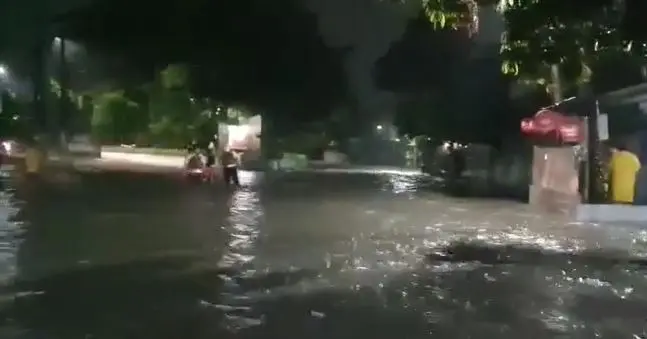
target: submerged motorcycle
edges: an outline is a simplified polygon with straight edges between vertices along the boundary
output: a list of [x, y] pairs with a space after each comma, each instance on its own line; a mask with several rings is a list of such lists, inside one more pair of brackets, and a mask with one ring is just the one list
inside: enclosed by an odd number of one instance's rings
[[205, 181], [214, 182], [216, 178], [216, 172], [214, 168], [207, 166], [207, 156], [201, 152], [197, 151], [188, 154], [185, 160], [184, 169], [184, 174], [186, 178], [195, 181]]
[[186, 174], [201, 174], [204, 170], [206, 162], [206, 157], [199, 152], [192, 152], [186, 156], [184, 167]]

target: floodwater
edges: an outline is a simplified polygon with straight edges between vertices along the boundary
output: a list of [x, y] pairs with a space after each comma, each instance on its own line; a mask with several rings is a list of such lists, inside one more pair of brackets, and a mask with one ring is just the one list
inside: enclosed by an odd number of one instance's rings
[[24, 187], [4, 178], [0, 202], [0, 338], [76, 339], [309, 338], [351, 339], [370, 338], [643, 338], [647, 322], [647, 261], [642, 261], [647, 236], [637, 230], [571, 224], [562, 218], [541, 216], [529, 211], [524, 204], [494, 200], [458, 200], [431, 193], [424, 178], [410, 173], [299, 173], [266, 175], [246, 171], [241, 177], [245, 187], [231, 192], [217, 185], [192, 185], [171, 174], [79, 173], [65, 184], [31, 184]]

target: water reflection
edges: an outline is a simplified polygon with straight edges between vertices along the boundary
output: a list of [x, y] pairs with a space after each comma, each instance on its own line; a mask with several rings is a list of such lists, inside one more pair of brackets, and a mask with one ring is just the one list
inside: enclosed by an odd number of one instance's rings
[[388, 175], [389, 185], [392, 192], [396, 194], [407, 193], [415, 192], [419, 185], [420, 180], [416, 177], [410, 175], [398, 174], [394, 174]]
[[22, 221], [16, 220], [19, 211], [18, 204], [15, 200], [14, 195], [10, 190], [4, 189], [7, 184], [7, 177], [0, 177], [0, 284], [5, 284], [13, 280], [17, 272], [17, 251], [22, 241], [23, 229]]
[[226, 246], [227, 253], [223, 258], [219, 266], [222, 267], [233, 267], [237, 269], [242, 269], [255, 258], [255, 252], [256, 248], [255, 243], [258, 239], [263, 221], [264, 211], [258, 191], [247, 188], [242, 188], [233, 192], [231, 197], [228, 202], [229, 210], [229, 216], [226, 221], [226, 225], [222, 226], [227, 230], [229, 240]]
[[[81, 176], [79, 185], [67, 189], [41, 188], [47, 198], [18, 200], [14, 191], [4, 191], [0, 207], [0, 269], [6, 279], [16, 280], [4, 286], [0, 306], [0, 338], [169, 338], [424, 338], [432, 335], [438, 338], [642, 338], [647, 310], [647, 284], [645, 280], [644, 233], [637, 229], [608, 231], [535, 215], [522, 206], [489, 201], [451, 200], [420, 191], [420, 178], [390, 173], [321, 176], [300, 174], [266, 180], [251, 173], [246, 187], [232, 191], [210, 186], [189, 186], [167, 178], [117, 177], [96, 174]], [[3, 221], [9, 216], [25, 221]]]

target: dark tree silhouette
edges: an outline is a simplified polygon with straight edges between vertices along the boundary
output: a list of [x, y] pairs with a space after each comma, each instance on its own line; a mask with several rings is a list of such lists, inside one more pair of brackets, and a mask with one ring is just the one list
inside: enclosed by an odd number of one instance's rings
[[[562, 96], [578, 95], [585, 84], [596, 93], [606, 92], [644, 81], [641, 69], [645, 63], [645, 42], [647, 38], [647, 25], [640, 17], [641, 9], [647, 7], [647, 2], [636, 0], [617, 1], [613, 0], [595, 0], [584, 2], [544, 0], [481, 1], [477, 0], [423, 0], [423, 13], [426, 20], [412, 23], [405, 35], [379, 63], [377, 75], [380, 87], [408, 94], [403, 106], [406, 113], [398, 119], [404, 130], [436, 132], [442, 130], [449, 134], [450, 127], [462, 124], [472, 126], [493, 120], [505, 122], [493, 127], [517, 129], [518, 119], [524, 114], [529, 114], [541, 104], [549, 104], [543, 101], [536, 102], [534, 108], [508, 102], [507, 86], [514, 83], [524, 87], [526, 93], [553, 91], [556, 87], [552, 84], [551, 69], [556, 65], [560, 72]], [[487, 5], [497, 5], [506, 25], [500, 51], [493, 53], [483, 60], [469, 60], [470, 38], [479, 34], [478, 8]], [[484, 73], [490, 74], [492, 66], [505, 74], [509, 80], [490, 75], [487, 83], [483, 78]], [[426, 102], [426, 109], [421, 109], [421, 103], [413, 104], [415, 96]], [[473, 85], [460, 85], [465, 82], [480, 83], [480, 91]], [[488, 98], [475, 96], [479, 92], [490, 92]], [[499, 62], [492, 62], [499, 53]], [[415, 114], [410, 107], [418, 107]], [[472, 76], [464, 74], [467, 68]]]
[[116, 74], [142, 73], [150, 76], [170, 63], [181, 62], [189, 65], [192, 73], [191, 89], [195, 96], [212, 98], [228, 104], [245, 104], [267, 114], [274, 113], [281, 121], [297, 123], [326, 116], [332, 107], [343, 94], [345, 82], [341, 65], [341, 54], [326, 47], [319, 36], [314, 17], [296, 0], [282, 1], [270, 4], [260, 0], [236, 0], [218, 1], [196, 0], [184, 2], [165, 0], [153, 3], [144, 1], [102, 0], [91, 6], [62, 17], [66, 34], [77, 41], [83, 42], [92, 52], [116, 55], [125, 62]]

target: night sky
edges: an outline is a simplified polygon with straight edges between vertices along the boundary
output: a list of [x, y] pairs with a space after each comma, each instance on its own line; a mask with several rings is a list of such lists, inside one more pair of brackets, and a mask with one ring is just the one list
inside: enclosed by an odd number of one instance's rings
[[[170, 62], [188, 63], [194, 69], [193, 90], [198, 95], [219, 96], [224, 100], [262, 106], [309, 105], [323, 114], [339, 102], [352, 103], [358, 110], [377, 117], [392, 115], [395, 108], [394, 91], [403, 91], [408, 86], [436, 87], [442, 78], [453, 77], [450, 73], [433, 73], [439, 70], [451, 71], [451, 67], [438, 67], [459, 56], [466, 57], [488, 48], [464, 49], [466, 37], [449, 37], [435, 33], [419, 19], [420, 5], [417, 1], [397, 2], [366, 0], [286, 0], [269, 2], [262, 0], [163, 0], [154, 2], [138, 0], [107, 0], [25, 1], [7, 0], [0, 3], [0, 13], [3, 33], [0, 42], [0, 57], [18, 70], [29, 69], [27, 52], [37, 39], [39, 22], [58, 21], [55, 25], [46, 25], [50, 35], [63, 35], [74, 41], [82, 52], [75, 58], [83, 73], [76, 75], [75, 86], [85, 89], [119, 84], [138, 83], [151, 78], [155, 72]], [[500, 19], [485, 10], [487, 17], [481, 19], [482, 33], [473, 45], [496, 45], [501, 29]], [[30, 9], [37, 3], [49, 6], [50, 15]], [[416, 74], [424, 76], [428, 80], [415, 78]]]

